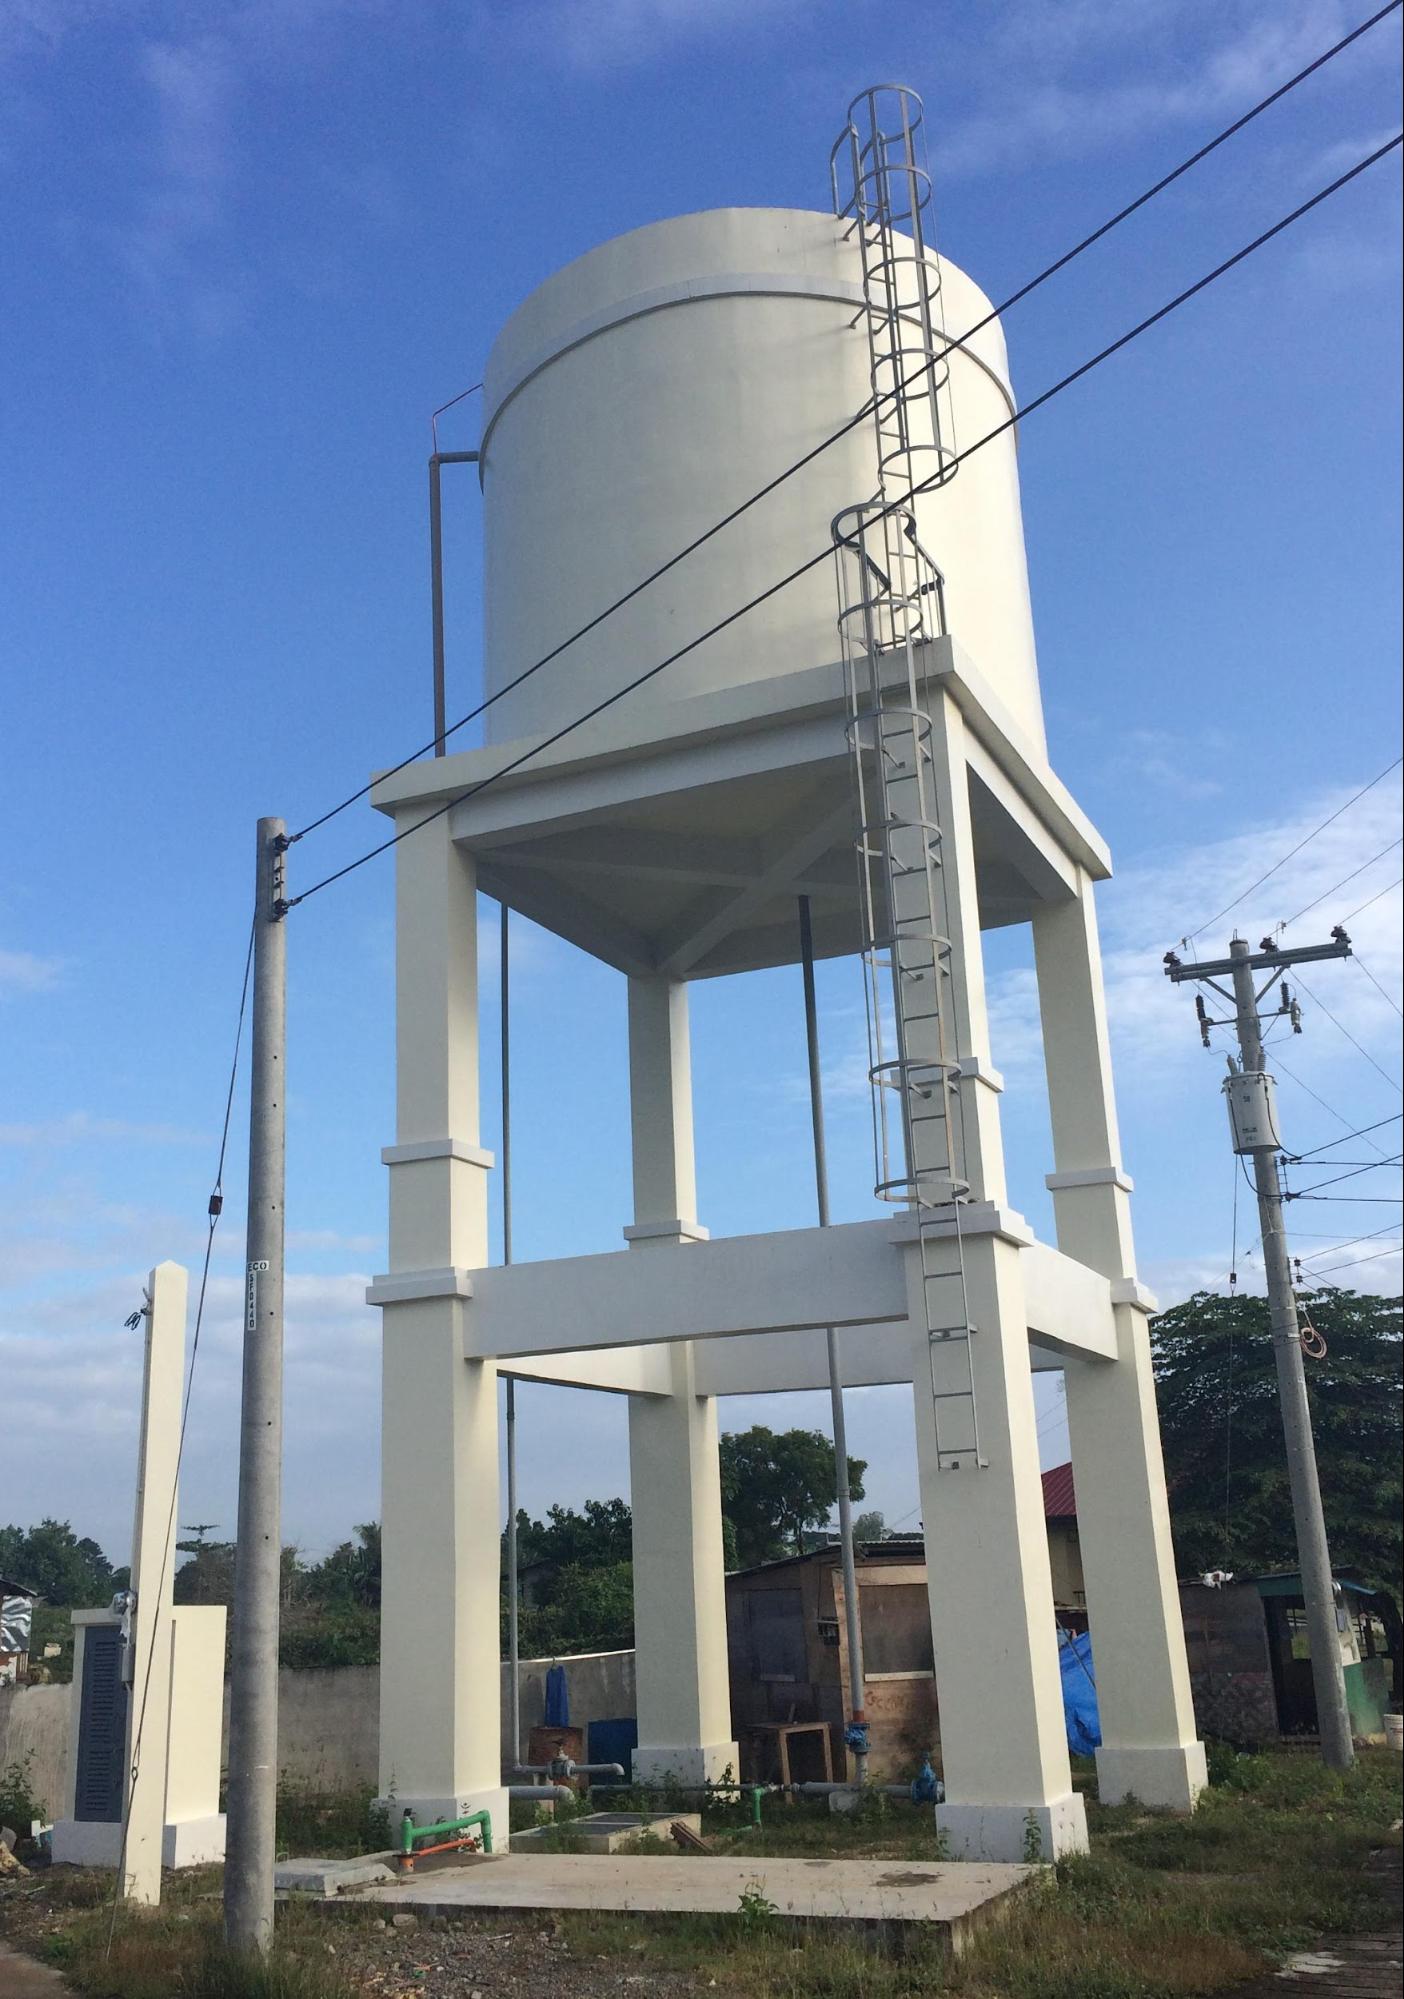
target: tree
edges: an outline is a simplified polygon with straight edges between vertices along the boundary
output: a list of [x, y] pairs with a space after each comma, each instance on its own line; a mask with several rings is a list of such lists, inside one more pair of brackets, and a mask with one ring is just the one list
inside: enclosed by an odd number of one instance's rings
[[856, 1544], [876, 1542], [882, 1541], [886, 1536], [886, 1525], [883, 1513], [875, 1509], [858, 1514], [853, 1521], [853, 1536]]
[[11, 1525], [0, 1527], [0, 1572], [33, 1588], [46, 1604], [63, 1608], [105, 1608], [116, 1590], [125, 1586], [129, 1571], [114, 1568], [94, 1539], [76, 1537], [70, 1523], [46, 1518], [37, 1526], [26, 1529]]
[[[835, 1459], [832, 1443], [821, 1432], [794, 1429], [778, 1434], [759, 1424], [744, 1432], [723, 1434], [720, 1446], [723, 1513], [733, 1526], [738, 1564], [748, 1566], [786, 1554], [803, 1552], [805, 1531], [826, 1526], [835, 1504]], [[866, 1461], [848, 1458], [850, 1494], [861, 1500]]]
[[[1152, 1322], [1151, 1337], [1176, 1554], [1180, 1572], [1294, 1570], [1298, 1565], [1267, 1300], [1200, 1293]], [[1401, 1301], [1324, 1288], [1301, 1296], [1312, 1322], [1328, 1343], [1325, 1358], [1305, 1364], [1333, 1565], [1400, 1597], [1404, 1537], [1401, 1533]]]

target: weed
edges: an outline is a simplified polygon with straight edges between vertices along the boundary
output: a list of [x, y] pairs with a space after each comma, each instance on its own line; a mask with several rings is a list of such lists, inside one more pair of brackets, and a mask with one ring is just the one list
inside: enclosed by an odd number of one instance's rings
[[34, 1791], [32, 1777], [32, 1757], [27, 1756], [22, 1760], [12, 1761], [0, 1774], [0, 1824], [7, 1825], [26, 1843], [29, 1839], [31, 1826], [34, 1822], [47, 1823], [48, 1815], [43, 1802]]
[[743, 1933], [769, 1930], [779, 1913], [778, 1906], [766, 1897], [759, 1882], [748, 1885], [743, 1889], [738, 1900], [738, 1915]]
[[1025, 1864], [1041, 1864], [1045, 1857], [1042, 1831], [1035, 1813], [1031, 1809], [1026, 1815], [1024, 1825], [1022, 1853]]

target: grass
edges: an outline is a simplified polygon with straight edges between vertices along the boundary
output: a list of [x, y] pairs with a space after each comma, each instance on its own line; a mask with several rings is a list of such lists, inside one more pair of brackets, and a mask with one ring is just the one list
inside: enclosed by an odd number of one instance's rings
[[[730, 1916], [662, 1917], [581, 1912], [560, 1919], [570, 1953], [559, 1965], [560, 1999], [571, 1999], [573, 1959], [580, 1978], [683, 1973], [725, 1999], [1049, 1999], [1186, 1999], [1227, 1989], [1333, 1932], [1382, 1924], [1382, 1900], [1364, 1864], [1400, 1815], [1398, 1756], [1372, 1751], [1342, 1778], [1306, 1755], [1215, 1756], [1215, 1782], [1192, 1819], [1088, 1802], [1092, 1853], [1049, 1869], [1046, 1891], [1028, 1894], [952, 1963], [932, 1938], [904, 1928], [895, 1953], [831, 1928], [795, 1924], [775, 1915], [759, 1887]], [[350, 1999], [362, 1989], [345, 1962], [355, 1955], [355, 1925], [375, 1921], [372, 1909], [280, 1910], [276, 1951], [266, 1967], [228, 1958], [219, 1943], [218, 1869], [171, 1877], [160, 1911], [120, 1911], [111, 1956], [106, 1956], [108, 1876], [60, 1869], [0, 1893], [0, 1934], [57, 1966], [88, 1999]], [[931, 1813], [879, 1798], [854, 1815], [834, 1815], [818, 1804], [767, 1805], [759, 1832], [730, 1805], [704, 1813], [704, 1831], [715, 1851], [738, 1856], [941, 1858]], [[373, 1838], [366, 1791], [335, 1798], [287, 1791], [280, 1801], [280, 1841], [307, 1851], [364, 1851]], [[610, 1808], [657, 1808], [659, 1801], [611, 1794]], [[573, 1834], [565, 1815], [554, 1837], [568, 1851]]]

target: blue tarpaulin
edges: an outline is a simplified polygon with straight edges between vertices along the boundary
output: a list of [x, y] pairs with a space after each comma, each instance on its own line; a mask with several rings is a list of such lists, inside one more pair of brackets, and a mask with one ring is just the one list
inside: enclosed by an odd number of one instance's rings
[[547, 1727], [564, 1728], [570, 1726], [568, 1689], [566, 1669], [559, 1665], [554, 1665], [547, 1671], [544, 1701], [544, 1722]]
[[1065, 1719], [1069, 1751], [1075, 1755], [1090, 1756], [1102, 1741], [1090, 1638], [1088, 1634], [1059, 1630], [1059, 1651]]

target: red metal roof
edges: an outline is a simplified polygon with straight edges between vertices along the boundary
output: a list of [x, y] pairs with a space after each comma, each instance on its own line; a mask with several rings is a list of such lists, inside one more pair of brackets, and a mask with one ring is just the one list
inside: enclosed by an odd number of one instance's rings
[[1042, 1472], [1042, 1484], [1045, 1516], [1050, 1519], [1076, 1518], [1077, 1509], [1072, 1466], [1070, 1462]]

